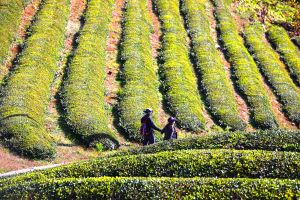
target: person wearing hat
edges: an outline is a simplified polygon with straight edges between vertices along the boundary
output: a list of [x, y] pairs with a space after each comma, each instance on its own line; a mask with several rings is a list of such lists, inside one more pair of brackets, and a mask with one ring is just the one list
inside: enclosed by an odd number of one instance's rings
[[141, 130], [141, 134], [142, 134], [144, 138], [143, 143], [144, 146], [147, 145], [155, 143], [154, 130], [160, 131], [161, 133], [161, 129], [157, 128], [151, 118], [151, 114], [153, 113], [153, 110], [149, 108], [148, 108], [143, 111], [146, 114], [142, 117], [141, 122], [142, 123]]
[[177, 132], [175, 126], [176, 118], [174, 117], [169, 117], [168, 119], [168, 123], [163, 129], [161, 132], [162, 134], [166, 134], [164, 136], [164, 140], [177, 139]]

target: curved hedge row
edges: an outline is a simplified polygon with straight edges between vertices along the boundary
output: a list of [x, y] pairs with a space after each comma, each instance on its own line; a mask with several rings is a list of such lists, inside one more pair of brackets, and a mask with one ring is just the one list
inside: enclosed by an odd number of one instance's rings
[[264, 42], [264, 31], [262, 26], [258, 24], [254, 24], [247, 27], [244, 32], [247, 45], [249, 46], [249, 50], [252, 54], [258, 65], [261, 69], [262, 73], [267, 77], [267, 80], [275, 90], [275, 94], [278, 96], [284, 110], [289, 118], [296, 123], [300, 123], [300, 94], [298, 89], [295, 85], [287, 72], [282, 65], [278, 57], [270, 46]]
[[288, 68], [291, 74], [295, 79], [298, 84], [300, 85], [300, 54], [299, 50], [293, 43], [290, 39], [284, 28], [277, 26], [273, 25], [267, 32], [268, 39], [269, 39], [271, 43], [275, 46], [276, 50], [277, 51], [278, 51]]
[[116, 178], [106, 177], [100, 178], [72, 179], [55, 179], [39, 181], [28, 183], [17, 184], [0, 190], [0, 195], [3, 200], [8, 199], [98, 199], [210, 199], [251, 199], [296, 199], [300, 197], [299, 186], [300, 188], [300, 180], [257, 179], [227, 179], [205, 178], [144, 178], [136, 177], [128, 178], [120, 177]]
[[219, 149], [217, 150], [187, 150], [167, 152], [163, 152], [155, 154], [148, 154], [102, 158], [95, 160], [72, 164], [26, 174], [15, 177], [4, 179], [0, 181], [0, 187], [10, 184], [24, 182], [28, 182], [42, 178], [80, 178], [89, 177], [112, 176], [122, 176], [127, 177], [131, 176], [158, 177], [193, 177], [198, 176], [202, 177], [239, 178], [247, 177], [248, 178], [279, 178], [300, 179], [300, 153], [290, 152], [280, 152], [236, 150], [229, 150]]
[[48, 134], [45, 129], [45, 114], [49, 99], [50, 91], [50, 86], [53, 80], [57, 68], [57, 64], [60, 54], [60, 50], [63, 45], [64, 39], [64, 31], [68, 17], [69, 11], [69, 0], [49, 0], [44, 3], [44, 7], [39, 13], [37, 17], [37, 21], [33, 28], [31, 37], [27, 41], [27, 47], [23, 52], [18, 65], [9, 77], [5, 86], [2, 91], [0, 112], [0, 131], [3, 143], [19, 154], [34, 158], [42, 158], [53, 157], [55, 153], [55, 149], [53, 145], [53, 140]]
[[105, 77], [106, 41], [108, 33], [108, 28], [113, 8], [113, 0], [91, 0], [88, 4], [85, 19], [85, 23], [81, 32], [80, 33], [79, 43], [74, 56], [70, 64], [67, 68], [67, 73], [63, 83], [61, 94], [61, 101], [65, 111], [65, 118], [68, 124], [77, 136], [78, 135], [86, 145], [91, 145], [94, 143], [98, 142], [102, 143], [105, 149], [113, 149], [117, 148], [119, 144], [114, 134], [108, 126], [109, 122], [108, 115], [104, 97], [105, 91], [104, 81]]
[[194, 149], [216, 149], [221, 148], [226, 149], [249, 150], [257, 150], [280, 151], [289, 151], [300, 152], [300, 135], [299, 131], [271, 130], [264, 130], [266, 131], [248, 132], [235, 132], [221, 133], [199, 137], [185, 138], [187, 139], [170, 140], [157, 143], [153, 145], [136, 148], [114, 152], [109, 153], [105, 156], [119, 156], [139, 154], [155, 153], [165, 151], [183, 150]]
[[292, 38], [292, 40], [300, 49], [300, 36], [294, 36], [296, 37]]
[[0, 40], [0, 64], [1, 66], [4, 62], [6, 57], [9, 51], [9, 47], [16, 37], [19, 26], [21, 22], [22, 14], [25, 7], [28, 2], [24, 0], [16, 0], [12, 1], [8, 0], [3, 0], [5, 1], [1, 1], [0, 12], [0, 25], [1, 29]]
[[206, 96], [206, 100], [209, 106], [209, 109], [212, 114], [218, 121], [221, 126], [230, 128], [234, 130], [242, 130], [246, 128], [246, 125], [239, 116], [239, 112], [237, 108], [237, 104], [231, 84], [226, 75], [221, 58], [215, 46], [216, 45], [211, 36], [210, 30], [210, 26], [208, 18], [206, 15], [205, 6], [204, 4], [193, 0], [184, 0], [183, 3], [182, 9], [185, 14], [185, 18], [191, 39], [193, 51], [195, 53], [196, 63], [196, 69], [201, 76], [201, 80]]
[[224, 48], [225, 49], [230, 62], [233, 67], [234, 75], [235, 76], [237, 85], [242, 93], [245, 97], [250, 109], [251, 119], [253, 121], [253, 125], [262, 129], [270, 129], [278, 127], [274, 114], [272, 110], [271, 104], [266, 92], [263, 86], [263, 81], [259, 71], [253, 59], [247, 50], [244, 46], [242, 38], [239, 35], [237, 27], [235, 22], [229, 10], [229, 6], [225, 0], [214, 0], [216, 8], [216, 15], [218, 26], [220, 33], [220, 38], [222, 41]]
[[123, 29], [123, 37], [121, 45], [121, 58], [123, 63], [122, 67], [123, 87], [120, 96], [120, 103], [119, 107], [120, 111], [120, 125], [127, 133], [130, 139], [141, 141], [141, 137], [139, 131], [141, 124], [140, 120], [143, 115], [143, 110], [149, 107], [154, 110], [154, 121], [157, 121], [158, 117], [158, 110], [160, 102], [159, 93], [159, 83], [154, 60], [151, 55], [150, 30], [151, 26], [146, 3], [145, 1], [133, 0], [128, 0], [125, 9]]
[[191, 64], [189, 58], [187, 35], [179, 12], [179, 1], [175, 0], [155, 0], [154, 2], [157, 8], [159, 18], [161, 22], [162, 32], [162, 51], [160, 56], [163, 62], [161, 69], [161, 72], [164, 90], [166, 95], [165, 99], [167, 104], [168, 109], [178, 120], [179, 126], [187, 130], [196, 131], [205, 128], [205, 121], [202, 111], [203, 107], [197, 87], [197, 81]]

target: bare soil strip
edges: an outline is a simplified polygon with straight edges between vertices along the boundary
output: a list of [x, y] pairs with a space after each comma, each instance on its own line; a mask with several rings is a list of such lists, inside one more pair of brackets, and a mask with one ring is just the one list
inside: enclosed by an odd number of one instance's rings
[[[151, 18], [153, 31], [151, 34], [150, 43], [151, 41], [152, 50], [151, 50], [153, 58], [158, 59], [159, 49], [161, 47], [160, 40], [161, 35], [162, 35], [160, 27], [160, 23], [158, 18], [154, 12], [153, 4], [152, 0], [147, 0], [147, 6], [149, 14]], [[163, 105], [162, 102], [159, 106], [159, 120], [161, 125], [165, 125], [167, 122], [167, 118], [170, 116], [164, 111], [163, 106]], [[157, 69], [158, 71], [158, 66]]]
[[4, 64], [4, 70], [1, 74], [2, 78], [7, 75], [9, 71], [13, 66], [13, 61], [16, 57], [22, 50], [22, 46], [24, 43], [26, 38], [27, 32], [26, 32], [38, 10], [41, 2], [41, 0], [32, 0], [25, 8], [23, 12], [21, 22], [19, 28], [18, 27], [17, 38], [20, 40], [12, 43], [10, 48], [9, 55]]
[[280, 128], [294, 129], [298, 129], [297, 128], [296, 124], [290, 121], [289, 120], [284, 114], [281, 108], [281, 104], [278, 102], [276, 97], [272, 91], [272, 90], [268, 84], [267, 84], [265, 79], [263, 76], [264, 83], [264, 87], [268, 95], [271, 102], [272, 108], [275, 115], [277, 121], [278, 121]]
[[[107, 58], [106, 59], [106, 80], [105, 78], [106, 93], [105, 102], [112, 107], [116, 106], [118, 97], [117, 93], [121, 85], [117, 81], [117, 77], [119, 72], [120, 66], [118, 59], [118, 48], [121, 36], [122, 29], [121, 27], [122, 15], [122, 11], [125, 4], [125, 0], [115, 0], [115, 7], [112, 13], [112, 19], [111, 23], [109, 27], [109, 34], [108, 39], [106, 45]], [[121, 147], [127, 144], [126, 140], [119, 134], [114, 125], [114, 120], [115, 120], [112, 114], [109, 119], [110, 121], [109, 127], [114, 131], [121, 145]]]
[[9, 176], [17, 174], [40, 169], [39, 166], [43, 168], [49, 168], [59, 164], [59, 165], [68, 163], [80, 160], [86, 160], [100, 156], [98, 153], [92, 150], [87, 150], [79, 146], [67, 147], [58, 147], [58, 154], [59, 154], [55, 160], [48, 161], [44, 160], [32, 160], [20, 157], [16, 155], [11, 153], [6, 149], [0, 145], [0, 178], [2, 177], [2, 173], [20, 170], [22, 170], [17, 172], [13, 172], [4, 176]]
[[[211, 28], [211, 35], [215, 42], [217, 46], [216, 46], [219, 52], [219, 54], [223, 62], [223, 65], [225, 69], [227, 75], [227, 79], [232, 80], [232, 76], [231, 67], [230, 63], [227, 61], [221, 48], [219, 45], [218, 41], [217, 30], [217, 24], [214, 15], [215, 10], [212, 4], [210, 3], [208, 3], [207, 8], [207, 15], [209, 19]], [[233, 88], [234, 93], [238, 106], [239, 114], [243, 121], [244, 121], [248, 124], [247, 131], [251, 131], [255, 130], [253, 128], [249, 122], [249, 112], [248, 107], [245, 101], [238, 92], [234, 85], [233, 81], [231, 81], [232, 85], [232, 90]]]
[[[278, 101], [275, 95], [270, 86], [269, 86], [264, 78], [265, 87], [270, 98], [275, 115], [281, 127], [281, 128], [296, 129], [297, 129], [297, 125], [293, 122], [291, 121], [285, 116], [283, 111], [282, 110], [281, 105]], [[282, 66], [282, 67], [284, 70], [288, 70], [284, 63], [281, 60]], [[267, 40], [265, 36], [263, 38], [266, 45], [269, 45], [269, 41]], [[279, 59], [279, 54], [278, 57]]]
[[56, 138], [58, 143], [63, 143], [67, 142], [69, 145], [70, 141], [65, 140], [64, 134], [61, 133], [62, 131], [59, 125], [59, 119], [60, 115], [58, 110], [59, 104], [59, 100], [57, 96], [58, 91], [62, 81], [62, 78], [64, 74], [64, 70], [67, 58], [70, 54], [73, 48], [73, 42], [75, 35], [79, 30], [81, 25], [80, 23], [80, 19], [86, 7], [86, 0], [71, 0], [71, 7], [70, 14], [68, 22], [66, 29], [66, 38], [64, 42], [64, 47], [61, 52], [60, 59], [58, 63], [58, 69], [51, 87], [51, 91], [50, 102], [48, 106], [48, 115], [46, 121], [46, 127], [47, 131], [51, 133]]

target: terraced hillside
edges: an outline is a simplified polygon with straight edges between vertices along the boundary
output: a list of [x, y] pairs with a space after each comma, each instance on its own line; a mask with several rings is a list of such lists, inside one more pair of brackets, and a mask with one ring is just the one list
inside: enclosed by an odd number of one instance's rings
[[[0, 175], [0, 199], [300, 199], [300, 133], [298, 129], [300, 121], [300, 51], [298, 42], [299, 34], [299, 5], [294, 1], [279, 1], [277, 10], [268, 1], [209, 0], [5, 0], [0, 2], [0, 79], [1, 83], [0, 102], [0, 172], [40, 165], [78, 161], [31, 172], [18, 172], [7, 175]], [[140, 119], [146, 107], [151, 107], [154, 111], [153, 117], [155, 124], [162, 128], [169, 116], [176, 116], [179, 140], [161, 141], [161, 133], [156, 133], [157, 144], [142, 147], [138, 147], [143, 138], [139, 135]]]
[[[66, 0], [39, 0], [25, 1], [16, 0], [0, 2], [1, 35], [0, 60], [1, 93], [0, 98], [0, 135], [1, 147], [9, 150], [5, 155], [18, 155], [26, 158], [43, 160], [64, 159], [61, 149], [68, 147], [70, 152], [79, 146], [100, 151], [122, 148], [126, 145], [138, 146], [142, 139], [139, 133], [140, 119], [143, 115], [143, 109], [150, 107], [154, 110], [153, 120], [161, 129], [169, 115], [176, 117], [180, 138], [192, 135], [205, 135], [202, 145], [190, 138], [179, 142], [161, 143], [154, 147], [117, 152], [115, 157], [102, 158], [93, 164], [100, 172], [84, 172], [83, 181], [70, 174], [58, 177], [54, 173], [49, 177], [61, 179], [43, 185], [44, 178], [25, 184], [24, 190], [32, 184], [43, 191], [55, 184], [65, 187], [70, 183], [79, 184], [81, 189], [69, 195], [80, 194], [87, 184], [118, 188], [126, 184], [128, 195], [136, 186], [143, 187], [161, 185], [160, 192], [172, 183], [187, 186], [174, 193], [173, 199], [189, 191], [208, 191], [220, 184], [228, 185], [228, 195], [236, 184], [250, 188], [236, 195], [251, 194], [250, 186], [265, 187], [275, 195], [274, 184], [280, 187], [286, 183], [289, 187], [280, 189], [285, 195], [296, 194], [299, 176], [297, 165], [299, 142], [297, 137], [300, 120], [300, 93], [299, 89], [300, 65], [300, 49], [296, 44], [297, 32], [291, 32], [286, 25], [258, 19], [241, 18], [237, 12], [240, 1], [224, 0]], [[246, 131], [230, 139], [211, 136], [216, 131]], [[144, 153], [153, 148], [152, 155], [129, 155], [131, 152]], [[13, 184], [8, 187], [0, 190], [6, 195], [10, 188], [22, 187]], [[156, 171], [144, 163], [156, 163], [160, 170]], [[95, 178], [100, 176], [123, 176], [125, 178]], [[169, 171], [162, 170], [171, 163], [173, 168]], [[246, 164], [251, 158], [255, 159], [246, 170]], [[242, 166], [232, 166], [236, 158]], [[274, 137], [273, 141], [262, 133], [268, 133]], [[121, 163], [129, 167], [117, 168], [117, 163]], [[156, 133], [156, 140], [161, 141], [161, 133]], [[216, 176], [228, 179], [199, 178]], [[218, 150], [223, 148], [232, 148], [238, 150]], [[199, 189], [190, 188], [193, 182]], [[181, 167], [180, 162], [186, 163], [185, 169]], [[169, 152], [158, 153], [160, 148]], [[270, 130], [265, 132], [252, 133], [260, 130]], [[283, 133], [283, 139], [279, 138], [278, 133]], [[274, 180], [270, 178], [281, 178], [286, 180]], [[252, 135], [260, 139], [253, 140]], [[186, 150], [200, 148], [204, 150]], [[203, 194], [190, 193], [195, 196]], [[224, 163], [231, 159], [232, 163]]]

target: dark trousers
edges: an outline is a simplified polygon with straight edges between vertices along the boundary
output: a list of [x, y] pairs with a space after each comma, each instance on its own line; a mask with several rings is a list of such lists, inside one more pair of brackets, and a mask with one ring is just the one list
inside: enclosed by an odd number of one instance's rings
[[150, 134], [146, 136], [144, 136], [144, 137], [143, 145], [146, 146], [144, 145], [154, 144], [155, 142], [154, 134]]

